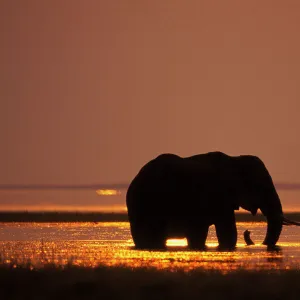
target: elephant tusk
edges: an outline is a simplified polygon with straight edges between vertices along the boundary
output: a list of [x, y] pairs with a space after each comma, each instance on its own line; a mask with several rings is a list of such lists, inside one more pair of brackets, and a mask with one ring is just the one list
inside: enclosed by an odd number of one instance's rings
[[284, 217], [282, 217], [283, 225], [289, 226], [290, 225], [300, 226], [300, 222], [296, 222], [288, 219]]
[[284, 220], [282, 224], [286, 226], [292, 225], [286, 222]]

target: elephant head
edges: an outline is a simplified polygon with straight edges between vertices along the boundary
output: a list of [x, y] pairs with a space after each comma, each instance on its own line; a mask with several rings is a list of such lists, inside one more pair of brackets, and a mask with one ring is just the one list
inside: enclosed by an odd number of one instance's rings
[[237, 205], [251, 212], [254, 216], [259, 208], [267, 220], [267, 232], [263, 244], [270, 247], [275, 246], [280, 236], [283, 225], [295, 225], [300, 226], [300, 223], [291, 221], [287, 219], [283, 216], [282, 206], [271, 177], [264, 164], [257, 156], [243, 155], [234, 158], [236, 180], [238, 180], [237, 184], [235, 185], [238, 190], [236, 191], [237, 195], [236, 200], [238, 201]]

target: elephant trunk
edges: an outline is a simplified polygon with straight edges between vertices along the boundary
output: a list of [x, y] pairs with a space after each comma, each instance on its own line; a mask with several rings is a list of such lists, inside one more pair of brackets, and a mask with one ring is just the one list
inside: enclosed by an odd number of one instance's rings
[[279, 217], [268, 217], [267, 215], [267, 231], [266, 236], [264, 240], [263, 244], [268, 246], [271, 247], [275, 246], [280, 236], [283, 224], [283, 220], [282, 215], [277, 216]]
[[292, 225], [299, 226], [300, 226], [299, 222], [292, 221], [283, 216], [283, 214], [281, 214], [276, 217], [268, 217], [267, 215], [267, 231], [265, 239], [263, 243], [263, 244], [272, 247], [273, 245], [274, 247], [277, 242], [279, 238], [282, 228], [283, 225], [288, 226]]
[[280, 199], [274, 187], [273, 187], [265, 191], [265, 200], [262, 204], [260, 208], [261, 211], [267, 220], [267, 232], [263, 244], [271, 247], [275, 246], [280, 236], [284, 222], [283, 217], [283, 213]]

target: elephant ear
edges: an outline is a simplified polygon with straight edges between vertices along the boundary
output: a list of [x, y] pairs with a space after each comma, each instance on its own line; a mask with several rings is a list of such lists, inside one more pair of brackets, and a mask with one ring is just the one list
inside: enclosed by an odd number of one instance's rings
[[230, 200], [231, 207], [235, 210], [239, 210], [240, 206], [242, 206], [242, 198], [244, 198], [244, 192], [246, 188], [244, 181], [241, 175], [240, 169], [236, 163], [234, 159], [230, 158], [230, 160], [227, 160], [220, 171], [221, 177], [220, 179], [222, 188], [222, 193], [224, 193], [226, 199]]
[[261, 183], [268, 181], [270, 176], [266, 168], [263, 163], [258, 157], [249, 155], [243, 155], [236, 158], [236, 164], [241, 183], [240, 188], [240, 196], [241, 194], [240, 203], [241, 207], [249, 211], [254, 215], [255, 215], [260, 206], [261, 201], [263, 201], [262, 197], [261, 188]]

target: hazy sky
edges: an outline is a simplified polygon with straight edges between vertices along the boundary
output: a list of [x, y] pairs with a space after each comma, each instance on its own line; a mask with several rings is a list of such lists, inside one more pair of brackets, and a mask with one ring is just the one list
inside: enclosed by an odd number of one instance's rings
[[191, 1], [167, 0], [151, 1], [109, 0], [105, 1], [29, 0], [0, 0], [0, 97], [1, 101], [0, 118], [1, 147], [0, 152], [0, 183], [5, 184], [63, 184], [129, 182], [144, 163], [162, 152], [172, 152], [184, 156], [216, 150], [234, 155], [253, 154], [262, 158], [275, 181], [300, 182], [300, 142], [299, 138], [300, 120], [300, 1], [231, 1]]

